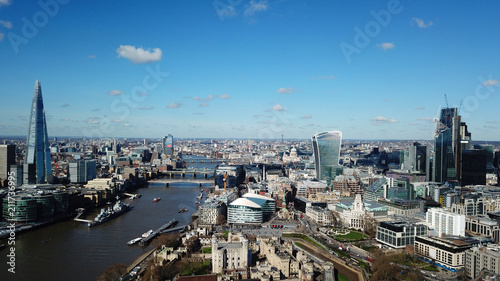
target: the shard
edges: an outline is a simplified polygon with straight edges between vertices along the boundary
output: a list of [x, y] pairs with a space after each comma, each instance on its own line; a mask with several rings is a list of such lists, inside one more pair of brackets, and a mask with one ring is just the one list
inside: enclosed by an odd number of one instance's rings
[[35, 183], [51, 183], [53, 178], [52, 173], [50, 149], [48, 139], [46, 121], [42, 95], [41, 85], [38, 79], [35, 84], [35, 90], [32, 103], [27, 141], [27, 148], [24, 172], [24, 183], [32, 184]]

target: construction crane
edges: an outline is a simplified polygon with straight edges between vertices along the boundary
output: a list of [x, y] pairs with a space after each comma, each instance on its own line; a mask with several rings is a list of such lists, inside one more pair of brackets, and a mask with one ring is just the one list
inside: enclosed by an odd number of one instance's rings
[[447, 96], [448, 95], [444, 94], [446, 105], [447, 108], [449, 108]]

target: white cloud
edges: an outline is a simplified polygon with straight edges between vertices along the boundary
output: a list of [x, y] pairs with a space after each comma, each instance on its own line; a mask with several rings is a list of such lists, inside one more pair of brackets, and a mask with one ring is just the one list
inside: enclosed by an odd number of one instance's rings
[[419, 118], [416, 120], [423, 121], [434, 122], [434, 118], [426, 117], [422, 117], [424, 118]]
[[426, 23], [425, 22], [425, 21], [419, 18], [413, 18], [411, 21], [412, 25], [414, 23], [416, 23], [419, 28], [425, 28], [429, 27], [433, 25], [433, 23], [434, 22], [430, 21]]
[[316, 80], [332, 80], [336, 78], [332, 75], [322, 76], [323, 75], [319, 75], [315, 77], [311, 77], [311, 79]]
[[258, 1], [251, 0], [249, 4], [247, 5], [245, 10], [244, 12], [244, 16], [252, 16], [257, 12], [261, 11], [265, 11], [269, 9], [268, 3], [266, 0], [262, 0]]
[[498, 80], [494, 79], [490, 80], [486, 80], [485, 83], [484, 81], [482, 85], [485, 86], [496, 86], [499, 82]]
[[303, 116], [302, 115], [301, 119], [310, 119], [313, 117], [311, 115], [307, 114]]
[[221, 95], [220, 98], [223, 99], [229, 99], [231, 96], [227, 94], [226, 95], [225, 93]]
[[213, 99], [215, 97], [211, 94], [206, 98], [201, 98], [197, 96], [196, 96], [192, 99], [199, 101], [209, 101]]
[[91, 124], [98, 124], [100, 123], [98, 119], [100, 118], [96, 117], [90, 117], [92, 118], [87, 118], [89, 119], [85, 120], [86, 123]]
[[228, 5], [226, 5], [226, 6], [222, 8], [218, 7], [216, 8], [218, 16], [222, 19], [225, 18], [229, 18], [237, 16], [237, 11], [234, 6]]
[[171, 104], [166, 107], [168, 108], [178, 108], [182, 105], [179, 103], [171, 103]]
[[284, 111], [284, 108], [279, 104], [275, 104], [277, 105], [273, 106], [272, 110], [275, 111]]
[[295, 89], [291, 87], [286, 87], [288, 88], [280, 88], [275, 92], [282, 94], [291, 94], [293, 92], [300, 91], [297, 89]]
[[395, 119], [389, 119], [385, 117], [381, 116], [378, 116], [371, 119], [371, 121], [376, 125], [378, 125], [390, 123], [395, 123], [398, 121]]
[[111, 90], [109, 93], [109, 95], [114, 96], [120, 95], [124, 94], [124, 92], [119, 90]]
[[7, 6], [11, 4], [11, 0], [0, 0], [0, 7], [5, 6]]
[[385, 42], [387, 43], [377, 44], [377, 46], [384, 50], [389, 50], [394, 48], [394, 44], [389, 42]]
[[13, 27], [12, 23], [10, 21], [6, 21], [0, 20], [0, 25], [8, 29], [12, 29]]
[[136, 64], [140, 64], [153, 62], [161, 60], [162, 52], [160, 48], [156, 48], [152, 51], [148, 50], [145, 50], [141, 48], [136, 48], [135, 46], [127, 45], [122, 45], [115, 51], [118, 53], [118, 57], [123, 57], [128, 59]]
[[126, 123], [125, 122], [124, 127], [130, 127], [132, 126], [128, 123]]

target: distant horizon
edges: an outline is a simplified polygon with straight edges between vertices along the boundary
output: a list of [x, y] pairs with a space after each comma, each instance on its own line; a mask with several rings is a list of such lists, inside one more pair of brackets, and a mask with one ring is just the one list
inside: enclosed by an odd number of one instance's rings
[[4, 54], [0, 68], [0, 95], [4, 107], [0, 114], [0, 131], [6, 135], [24, 135], [27, 130], [35, 81], [39, 79], [42, 87], [48, 134], [54, 132], [83, 137], [121, 136], [138, 138], [163, 132], [179, 136], [197, 135], [206, 138], [279, 139], [283, 133], [292, 139], [302, 139], [323, 131], [340, 130], [343, 136], [361, 140], [432, 139], [441, 107], [457, 107], [474, 140], [500, 141], [500, 120], [497, 113], [500, 102], [500, 56], [496, 55], [500, 47], [500, 29], [496, 28], [500, 6], [495, 2], [477, 2], [373, 1], [277, 1], [263, 0], [229, 1], [151, 1], [146, 4], [131, 0], [125, 5], [112, 5], [105, 1], [51, 1], [55, 6], [46, 7], [44, 1], [27, 4], [19, 0], [9, 0], [0, 3], [0, 53]]
[[[84, 139], [96, 139], [100, 140], [111, 139], [124, 140], [122, 139], [133, 140], [156, 140], [161, 141], [162, 137], [108, 137], [92, 138], [81, 136], [49, 136], [49, 141], [53, 141], [53, 138], [57, 138]], [[174, 135], [174, 140], [243, 140], [266, 141], [281, 141], [281, 138], [267, 139], [245, 138], [224, 138], [186, 137], [182, 137], [176, 138]], [[424, 141], [433, 142], [433, 139], [373, 139], [342, 139], [342, 142], [349, 141], [365, 141], [369, 142], [384, 141], [390, 142], [391, 141], [416, 141], [414, 142]], [[0, 135], [0, 139], [7, 139], [11, 138], [20, 139], [26, 139], [26, 136], [16, 135], [8, 136], [10, 135]], [[476, 140], [471, 140], [472, 143], [498, 143], [500, 146], [500, 141]], [[284, 141], [309, 141], [312, 139], [288, 138], [283, 138]]]

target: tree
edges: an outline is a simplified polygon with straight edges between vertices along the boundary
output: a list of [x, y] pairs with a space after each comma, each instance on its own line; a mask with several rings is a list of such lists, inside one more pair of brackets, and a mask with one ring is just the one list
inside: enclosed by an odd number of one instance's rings
[[186, 241], [186, 247], [189, 255], [190, 254], [199, 251], [201, 247], [200, 239], [198, 237], [194, 236], [193, 236]]
[[119, 280], [121, 276], [123, 276], [126, 272], [127, 266], [124, 264], [116, 264], [107, 267], [102, 275], [97, 278], [97, 281], [112, 281]]
[[181, 241], [180, 236], [178, 233], [173, 233], [171, 234], [163, 234], [159, 236], [158, 237], [155, 241], [155, 245], [160, 247], [163, 246], [171, 247], [176, 248], [180, 246], [181, 245]]
[[369, 238], [374, 238], [376, 234], [378, 223], [378, 222], [374, 217], [367, 213], [365, 213], [365, 215], [363, 217], [363, 228], [365, 233], [371, 237]]
[[336, 227], [342, 225], [342, 220], [341, 220], [339, 212], [335, 211], [336, 210], [332, 210], [330, 211], [332, 218], [332, 225]]

